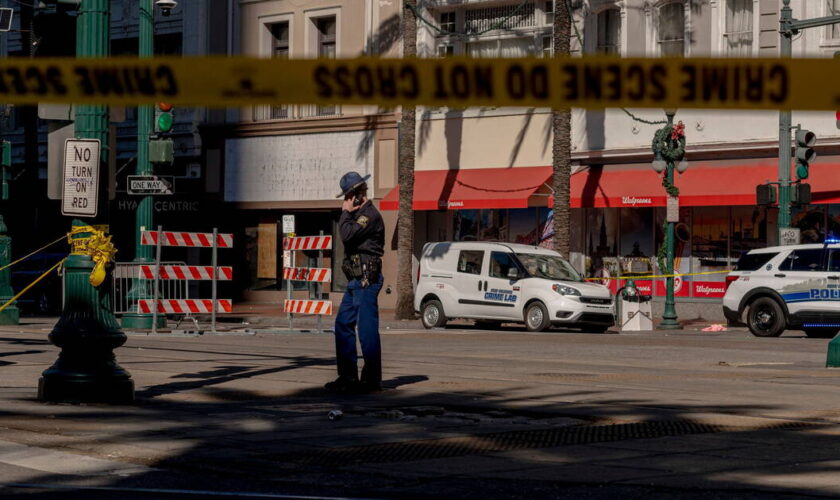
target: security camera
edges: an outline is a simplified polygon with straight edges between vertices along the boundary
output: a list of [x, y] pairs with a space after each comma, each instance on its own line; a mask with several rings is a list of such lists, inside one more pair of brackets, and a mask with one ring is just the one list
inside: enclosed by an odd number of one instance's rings
[[178, 5], [176, 0], [156, 0], [156, 6], [160, 8], [163, 16], [169, 16], [174, 8]]

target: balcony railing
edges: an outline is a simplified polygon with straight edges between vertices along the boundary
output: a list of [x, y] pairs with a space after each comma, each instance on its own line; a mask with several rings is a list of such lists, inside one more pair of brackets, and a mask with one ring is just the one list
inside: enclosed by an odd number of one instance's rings
[[341, 107], [337, 105], [326, 106], [310, 105], [283, 105], [279, 106], [254, 106], [253, 121], [283, 120], [293, 120], [324, 117], [332, 117], [341, 116]]

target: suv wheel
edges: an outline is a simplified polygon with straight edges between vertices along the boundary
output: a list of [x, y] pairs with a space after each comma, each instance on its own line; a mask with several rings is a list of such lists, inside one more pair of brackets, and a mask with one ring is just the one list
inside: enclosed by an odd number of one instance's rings
[[525, 322], [527, 330], [533, 332], [539, 332], [544, 330], [550, 325], [550, 320], [548, 312], [546, 308], [542, 303], [537, 301], [528, 306], [525, 312]]
[[433, 299], [424, 303], [421, 309], [421, 322], [426, 329], [437, 328], [445, 326], [447, 320], [441, 302]]
[[781, 306], [774, 299], [767, 297], [761, 297], [750, 303], [747, 314], [747, 324], [752, 334], [758, 337], [779, 337], [783, 332], [786, 325], [786, 319]]
[[840, 331], [836, 328], [832, 327], [820, 327], [818, 328], [812, 328], [804, 329], [807, 336], [811, 338], [832, 338]]

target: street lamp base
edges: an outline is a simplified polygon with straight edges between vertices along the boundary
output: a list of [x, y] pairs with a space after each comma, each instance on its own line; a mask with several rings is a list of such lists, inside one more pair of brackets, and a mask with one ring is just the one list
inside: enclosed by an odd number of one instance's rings
[[[19, 325], [19, 315], [20, 317], [18, 306], [12, 305], [0, 312], [0, 325]], [[1, 303], [5, 303], [8, 299], [0, 298]]]
[[126, 372], [122, 377], [113, 373], [107, 374], [75, 373], [58, 370], [53, 370], [52, 374], [47, 372], [39, 379], [38, 392], [38, 399], [45, 402], [86, 403], [131, 404], [134, 400], [134, 382]]
[[[149, 314], [135, 313], [125, 313], [121, 319], [121, 327], [128, 329], [136, 329], [141, 330], [148, 329], [152, 329], [153, 323], [153, 315]], [[156, 328], [164, 328], [166, 325], [166, 318], [163, 314], [157, 316]]]
[[657, 327], [658, 330], [679, 330], [683, 329], [682, 325], [674, 319], [668, 318], [662, 321]]

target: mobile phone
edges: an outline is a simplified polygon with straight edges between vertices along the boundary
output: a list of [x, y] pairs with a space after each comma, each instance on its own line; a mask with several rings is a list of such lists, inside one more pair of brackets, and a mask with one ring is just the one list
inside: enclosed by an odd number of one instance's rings
[[355, 207], [361, 206], [363, 202], [362, 197], [358, 194], [354, 196], [353, 205]]

